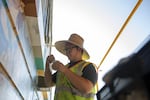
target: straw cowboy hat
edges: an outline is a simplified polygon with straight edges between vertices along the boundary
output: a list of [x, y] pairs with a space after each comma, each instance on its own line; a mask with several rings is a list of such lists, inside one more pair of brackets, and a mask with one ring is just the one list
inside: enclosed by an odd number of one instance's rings
[[66, 55], [66, 50], [65, 52], [66, 48], [66, 44], [69, 43], [71, 44], [79, 47], [83, 50], [82, 59], [85, 60], [89, 59], [90, 57], [88, 53], [83, 46], [84, 40], [82, 37], [75, 33], [71, 34], [71, 35], [68, 40], [57, 41], [55, 44], [55, 48], [61, 53], [65, 55]]

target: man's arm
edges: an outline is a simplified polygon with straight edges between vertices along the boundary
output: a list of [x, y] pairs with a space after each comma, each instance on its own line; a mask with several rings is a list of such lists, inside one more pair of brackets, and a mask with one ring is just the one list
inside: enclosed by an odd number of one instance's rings
[[64, 66], [61, 62], [57, 61], [53, 64], [53, 67], [52, 65], [53, 69], [57, 70], [65, 74], [66, 77], [68, 78], [75, 88], [84, 93], [87, 93], [91, 92], [92, 87], [93, 89], [94, 84], [89, 80], [85, 78], [74, 73], [69, 69]]
[[53, 55], [51, 55], [47, 57], [45, 67], [46, 65], [45, 71], [44, 75], [45, 73], [45, 80], [46, 86], [49, 86], [50, 87], [54, 85], [53, 81], [52, 80], [52, 73], [49, 67], [49, 64], [53, 62], [55, 59]]
[[75, 88], [76, 88], [80, 91], [84, 93], [88, 93], [91, 92], [91, 88], [92, 89], [94, 85], [93, 84], [90, 80], [84, 78], [74, 73], [69, 69], [66, 69], [64, 72], [65, 76], [68, 78]]

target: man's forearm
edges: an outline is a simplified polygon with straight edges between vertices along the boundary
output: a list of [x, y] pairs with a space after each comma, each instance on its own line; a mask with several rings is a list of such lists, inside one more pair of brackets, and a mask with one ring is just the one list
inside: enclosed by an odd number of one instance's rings
[[45, 82], [47, 86], [53, 86], [52, 83], [53, 83], [52, 80], [52, 74], [49, 68], [49, 62], [46, 62], [46, 67], [44, 75], [45, 73]]
[[89, 93], [91, 90], [93, 86], [92, 82], [74, 73], [69, 69], [66, 69], [64, 73], [65, 75], [70, 81], [74, 86], [76, 88], [80, 91], [84, 93]]

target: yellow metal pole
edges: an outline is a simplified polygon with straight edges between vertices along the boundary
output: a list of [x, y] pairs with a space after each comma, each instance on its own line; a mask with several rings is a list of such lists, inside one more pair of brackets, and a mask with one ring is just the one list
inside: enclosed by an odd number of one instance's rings
[[144, 0], [139, 0], [130, 14], [123, 25], [115, 38], [107, 51], [103, 58], [98, 66], [98, 70], [102, 64], [110, 51], [117, 40], [124, 29], [133, 15], [142, 2]]

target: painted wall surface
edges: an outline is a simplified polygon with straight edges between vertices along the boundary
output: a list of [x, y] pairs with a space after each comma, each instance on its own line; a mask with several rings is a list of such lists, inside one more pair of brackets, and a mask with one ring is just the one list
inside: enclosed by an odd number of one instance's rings
[[5, 0], [0, 0], [0, 61], [1, 65], [0, 76], [0, 91], [1, 97], [0, 95], [0, 100], [10, 100], [10, 98], [16, 100], [20, 100], [24, 99], [25, 100], [29, 100], [38, 99], [38, 96], [35, 90], [35, 89], [36, 67], [34, 61], [34, 59], [31, 46], [25, 19], [24, 20], [24, 16], [21, 11], [17, 3], [13, 3], [17, 0], [7, 0], [5, 3]]

